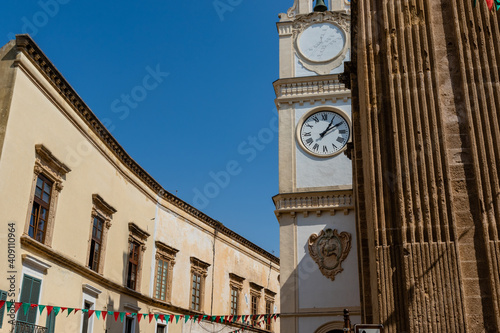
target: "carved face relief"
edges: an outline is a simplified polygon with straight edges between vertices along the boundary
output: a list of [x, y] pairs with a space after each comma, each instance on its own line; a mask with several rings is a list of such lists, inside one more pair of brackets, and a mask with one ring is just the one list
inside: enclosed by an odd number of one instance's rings
[[334, 281], [336, 275], [343, 271], [341, 264], [347, 257], [351, 248], [351, 233], [343, 232], [339, 235], [337, 230], [327, 229], [321, 231], [319, 235], [316, 234], [310, 235], [308, 245], [310, 255], [318, 265], [323, 275], [328, 278]]

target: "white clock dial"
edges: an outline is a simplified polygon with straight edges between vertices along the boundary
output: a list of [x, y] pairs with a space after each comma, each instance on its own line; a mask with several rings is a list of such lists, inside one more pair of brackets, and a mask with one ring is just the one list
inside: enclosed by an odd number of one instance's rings
[[325, 62], [333, 59], [339, 55], [344, 48], [345, 40], [345, 34], [340, 28], [333, 24], [327, 23], [319, 23], [310, 26], [304, 30], [300, 36], [298, 43], [298, 47], [301, 54], [308, 59], [315, 62]]
[[347, 119], [339, 113], [328, 110], [316, 112], [306, 117], [298, 130], [298, 139], [304, 149], [309, 153], [316, 156], [325, 157], [334, 156], [343, 150], [350, 138], [350, 127]]

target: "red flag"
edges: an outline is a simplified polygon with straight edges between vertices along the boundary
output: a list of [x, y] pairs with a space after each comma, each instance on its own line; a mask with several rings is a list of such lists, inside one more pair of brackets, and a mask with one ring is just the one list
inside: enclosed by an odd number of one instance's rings
[[161, 321], [165, 321], [165, 315], [163, 314], [162, 313], [159, 317], [159, 318]]
[[140, 323], [142, 316], [141, 314], [138, 314], [138, 323]]
[[120, 312], [114, 312], [115, 323], [117, 321], [120, 314]]
[[67, 311], [67, 307], [61, 307], [61, 313], [65, 311], [66, 309]]
[[75, 314], [80, 310], [82, 309], [75, 308], [74, 310], [74, 314]]
[[202, 321], [203, 315], [199, 315], [198, 319], [198, 323], [200, 323], [201, 319]]
[[106, 320], [107, 311], [102, 311], [101, 313], [103, 317], [103, 320]]
[[15, 302], [14, 309], [15, 309], [15, 313], [17, 312], [22, 305], [22, 302]]
[[[37, 305], [39, 304], [32, 304], [29, 306], [33, 309], [39, 306]], [[1, 310], [1, 305], [0, 308]]]
[[174, 315], [170, 315], [169, 318], [170, 316], [169, 320], [172, 324], [173, 323]]
[[149, 322], [151, 323], [152, 320], [154, 316], [154, 314], [149, 314]]
[[89, 309], [88, 314], [89, 319], [93, 314], [95, 311], [96, 310], [90, 310]]
[[0, 300], [0, 309], [2, 309], [6, 301], [4, 300]]
[[489, 10], [491, 11], [493, 8], [494, 0], [486, 0], [487, 5]]
[[47, 315], [50, 315], [53, 309], [53, 306], [46, 306], [47, 311]]

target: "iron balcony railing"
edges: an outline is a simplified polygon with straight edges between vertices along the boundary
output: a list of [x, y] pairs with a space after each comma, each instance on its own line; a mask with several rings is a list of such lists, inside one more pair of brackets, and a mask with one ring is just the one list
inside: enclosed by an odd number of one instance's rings
[[12, 328], [11, 333], [46, 333], [48, 332], [46, 327], [44, 327], [29, 323], [20, 321], [16, 321], [13, 325]]

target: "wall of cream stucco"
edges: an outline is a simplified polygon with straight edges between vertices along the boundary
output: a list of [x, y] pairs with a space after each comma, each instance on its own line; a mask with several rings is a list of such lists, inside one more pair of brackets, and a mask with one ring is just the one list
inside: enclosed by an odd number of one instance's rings
[[[41, 304], [81, 307], [83, 303], [82, 285], [88, 284], [102, 291], [96, 301], [96, 310], [135, 311], [124, 309], [125, 302], [138, 306], [141, 312], [161, 311], [133, 297], [121, 294], [104, 284], [89, 280], [59, 264], [47, 256], [20, 247], [20, 238], [26, 225], [31, 192], [35, 159], [35, 144], [42, 144], [71, 169], [63, 181], [64, 187], [59, 195], [54, 223], [53, 250], [81, 265], [86, 265], [91, 227], [92, 194], [96, 193], [117, 210], [112, 219], [107, 241], [103, 277], [121, 285], [125, 285], [125, 269], [128, 247], [128, 223], [133, 222], [150, 234], [142, 260], [143, 269], [140, 288], [142, 294], [150, 296], [151, 268], [156, 264], [153, 260], [155, 222], [159, 240], [179, 250], [174, 269], [172, 304], [189, 309], [190, 281], [190, 256], [194, 256], [215, 266], [214, 314], [229, 315], [229, 271], [245, 278], [244, 293], [248, 293], [248, 282], [255, 282], [277, 293], [275, 305], [279, 311], [279, 267], [273, 263], [271, 268], [267, 258], [229, 237], [219, 234], [216, 239], [216, 259], [214, 265], [212, 255], [213, 229], [162, 199], [157, 217], [156, 195], [110, 152], [52, 86], [22, 53], [18, 57], [24, 70], [17, 66], [11, 108], [0, 165], [0, 188], [3, 195], [0, 206], [3, 216], [1, 240], [5, 245], [7, 224], [11, 221], [16, 224], [16, 301], [18, 301], [22, 277], [22, 255], [27, 253], [50, 266], [46, 274], [41, 274], [42, 282]], [[80, 317], [59, 315], [56, 321], [56, 332], [71, 332], [80, 330]], [[124, 324], [106, 324], [101, 320], [94, 319], [94, 332], [122, 332]], [[209, 267], [206, 287], [205, 312], [209, 313], [213, 270]], [[9, 286], [5, 269], [0, 271], [0, 290], [8, 290]], [[148, 324], [145, 319], [137, 328], [137, 332], [154, 332], [154, 324]], [[183, 324], [169, 324], [169, 333], [180, 332]], [[0, 251], [0, 265], [7, 263], [7, 251]], [[5, 318], [0, 333], [10, 331]], [[38, 320], [38, 325], [45, 325], [46, 311]], [[242, 314], [249, 314], [249, 307], [243, 307]], [[264, 313], [264, 293], [262, 293], [261, 308]]]

